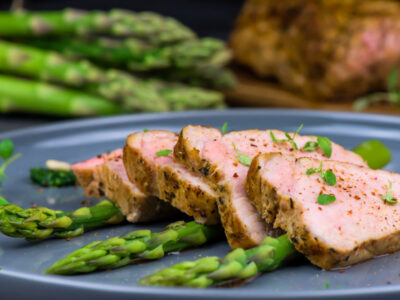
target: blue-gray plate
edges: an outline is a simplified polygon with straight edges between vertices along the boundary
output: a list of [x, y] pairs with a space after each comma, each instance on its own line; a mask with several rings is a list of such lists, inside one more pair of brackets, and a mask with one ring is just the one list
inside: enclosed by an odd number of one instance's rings
[[[214, 288], [203, 290], [180, 288], [160, 288], [138, 286], [139, 279], [159, 269], [184, 260], [190, 260], [209, 255], [223, 255], [230, 251], [226, 241], [168, 256], [157, 261], [127, 266], [117, 270], [67, 277], [43, 275], [42, 272], [57, 260], [74, 250], [92, 241], [112, 237], [139, 228], [161, 229], [166, 223], [151, 224], [129, 224], [97, 230], [67, 241], [54, 239], [31, 244], [23, 240], [0, 236], [0, 299], [135, 299], [316, 299], [320, 298], [327, 299], [400, 299], [400, 253], [379, 257], [341, 271], [323, 271], [304, 260], [281, 268], [271, 273], [265, 274], [240, 288]], [[55, 209], [72, 210], [81, 206], [81, 201], [85, 199], [80, 187], [40, 189], [30, 183], [29, 172], [30, 167], [43, 165], [46, 160], [51, 158], [71, 162], [76, 162], [122, 146], [127, 134], [145, 129], [166, 129], [178, 132], [183, 126], [190, 124], [208, 125], [220, 128], [224, 122], [229, 122], [228, 131], [257, 128], [261, 129], [270, 128], [292, 131], [303, 123], [302, 134], [325, 136], [349, 149], [368, 139], [378, 138], [392, 150], [393, 161], [387, 166], [388, 170], [400, 172], [400, 118], [387, 116], [314, 111], [286, 110], [243, 109], [239, 110], [212, 111], [133, 115], [64, 122], [53, 125], [33, 128], [2, 134], [0, 138], [10, 137], [15, 143], [16, 150], [23, 155], [7, 171], [9, 178], [4, 184], [3, 195], [11, 202], [27, 208], [33, 203]]]

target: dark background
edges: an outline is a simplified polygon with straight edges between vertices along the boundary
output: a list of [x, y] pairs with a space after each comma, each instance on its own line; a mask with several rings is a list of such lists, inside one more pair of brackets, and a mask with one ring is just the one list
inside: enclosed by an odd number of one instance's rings
[[[153, 11], [176, 18], [194, 30], [201, 36], [210, 36], [227, 40], [235, 19], [239, 12], [244, 0], [163, 0], [115, 0], [111, 1], [101, 0], [24, 0], [24, 8], [31, 10], [57, 10], [69, 7], [85, 9], [93, 9], [106, 10], [114, 8], [124, 8], [139, 11], [148, 10]], [[24, 115], [25, 114], [0, 115], [0, 131], [6, 131], [54, 122], [62, 119], [56, 117]], [[0, 10], [9, 10], [12, 1], [8, 0], [0, 0]]]
[[[166, 15], [173, 16], [196, 31], [201, 36], [210, 36], [225, 39], [227, 39], [232, 28], [233, 23], [242, 5], [243, 0], [163, 0], [115, 0], [111, 1], [99, 0], [24, 0], [24, 7], [33, 10], [56, 10], [68, 7], [87, 9], [96, 9], [105, 10], [113, 8], [123, 8], [140, 11], [145, 10], [155, 11]], [[10, 8], [11, 1], [0, 0], [0, 10], [6, 10]]]

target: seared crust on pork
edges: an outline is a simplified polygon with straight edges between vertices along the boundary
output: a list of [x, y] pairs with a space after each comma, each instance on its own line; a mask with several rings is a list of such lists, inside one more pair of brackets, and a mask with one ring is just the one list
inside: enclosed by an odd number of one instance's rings
[[189, 216], [193, 216], [196, 221], [200, 223], [211, 224], [218, 224], [220, 221], [216, 204], [217, 197], [215, 192], [198, 176], [193, 175], [180, 164], [173, 161], [173, 157], [172, 153], [165, 156], [159, 156], [155, 153], [162, 150], [173, 149], [177, 139], [176, 134], [168, 131], [155, 130], [144, 133], [140, 132], [130, 135], [127, 139], [124, 149], [124, 162], [127, 173], [131, 181], [136, 183], [143, 192], [149, 195], [153, 195], [169, 203]]
[[[253, 160], [248, 175], [246, 187], [249, 197], [265, 220], [269, 222], [274, 222], [274, 226], [285, 230], [298, 251], [305, 255], [312, 263], [325, 269], [342, 267], [361, 262], [376, 256], [400, 250], [400, 215], [399, 204], [389, 205], [382, 200], [382, 196], [387, 193], [389, 181], [393, 183], [392, 194], [395, 200], [400, 198], [400, 175], [380, 170], [374, 170], [348, 163], [333, 161], [323, 162], [323, 170], [331, 169], [336, 175], [337, 181], [335, 186], [330, 186], [321, 179], [320, 174], [305, 175], [308, 168], [318, 168], [320, 161], [308, 158], [302, 158], [298, 159], [277, 153], [261, 154]], [[335, 195], [336, 199], [332, 204], [322, 205], [317, 202], [318, 195], [322, 193]]]

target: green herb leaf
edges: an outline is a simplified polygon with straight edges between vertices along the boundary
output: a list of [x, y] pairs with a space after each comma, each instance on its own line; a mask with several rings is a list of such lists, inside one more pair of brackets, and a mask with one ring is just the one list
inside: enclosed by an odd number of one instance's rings
[[337, 180], [335, 174], [330, 170], [328, 170], [323, 173], [323, 178], [327, 184], [332, 185], [330, 186], [334, 186], [336, 184]]
[[303, 125], [302, 123], [298, 128], [293, 135], [293, 137], [290, 136], [289, 133], [285, 132], [284, 133], [287, 138], [288, 139], [277, 139], [272, 131], [270, 131], [270, 135], [273, 142], [290, 142], [290, 143], [295, 150], [298, 150], [298, 147], [294, 140], [299, 131], [302, 129]]
[[144, 128], [143, 131], [145, 133], [149, 131], [147, 128]]
[[318, 143], [324, 154], [327, 158], [330, 158], [332, 154], [332, 144], [329, 138], [325, 137], [317, 137], [317, 139]]
[[333, 195], [325, 194], [320, 194], [317, 199], [318, 203], [322, 205], [327, 205], [334, 202], [336, 199], [337, 198]]
[[311, 152], [316, 150], [319, 146], [318, 142], [312, 141], [308, 141], [303, 147], [302, 149], [305, 151]]
[[382, 200], [386, 203], [388, 204], [393, 205], [397, 203], [397, 199], [395, 199], [392, 195], [392, 182], [389, 182], [389, 185], [387, 194], [382, 196]]
[[292, 139], [293, 141], [294, 139], [299, 132], [303, 127], [303, 124], [301, 124], [295, 132]]
[[14, 150], [14, 146], [13, 142], [10, 139], [6, 138], [8, 139], [3, 139], [0, 143], [0, 157], [4, 160], [8, 159], [9, 158], [13, 155]]
[[323, 177], [322, 166], [323, 166], [323, 162], [321, 160], [319, 168], [310, 168], [306, 171], [306, 175], [310, 175], [316, 173], [320, 173], [321, 175], [321, 177]]
[[0, 196], [0, 206], [6, 205], [10, 204], [9, 203], [5, 198]]
[[271, 131], [270, 130], [270, 135], [273, 142], [279, 142], [276, 138], [273, 132]]
[[312, 175], [312, 174], [320, 172], [320, 168], [310, 168], [306, 171], [306, 175]]
[[225, 134], [227, 131], [228, 122], [225, 122], [222, 127], [222, 131], [221, 129], [222, 134]]
[[328, 184], [332, 186], [334, 186], [335, 185], [337, 181], [336, 176], [331, 170], [326, 170], [328, 171], [323, 172], [322, 167], [323, 167], [323, 163], [321, 160], [319, 168], [310, 168], [306, 171], [306, 175], [310, 175], [316, 173], [320, 173], [321, 178]]
[[237, 155], [238, 159], [240, 163], [246, 166], [250, 166], [252, 161], [252, 158], [246, 155], [239, 152], [236, 147], [234, 143], [232, 143], [232, 144]]
[[166, 156], [173, 152], [173, 150], [168, 149], [164, 149], [166, 150], [163, 150], [156, 152], [156, 155], [159, 156]]
[[327, 280], [325, 283], [325, 288], [328, 289], [330, 288], [330, 284]]

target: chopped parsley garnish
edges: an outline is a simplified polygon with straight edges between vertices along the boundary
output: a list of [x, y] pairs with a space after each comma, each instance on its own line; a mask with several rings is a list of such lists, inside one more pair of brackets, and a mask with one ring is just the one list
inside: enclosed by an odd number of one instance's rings
[[232, 144], [237, 155], [238, 159], [240, 163], [246, 166], [250, 166], [252, 161], [252, 158], [245, 154], [239, 152], [236, 147], [234, 143], [232, 143]]
[[330, 284], [327, 280], [325, 283], [325, 288], [328, 289], [330, 288]]
[[221, 129], [222, 134], [225, 134], [227, 131], [228, 122], [225, 122], [222, 127], [222, 131]]
[[166, 150], [163, 150], [156, 152], [156, 155], [159, 156], [166, 156], [173, 152], [173, 150], [168, 149], [164, 149]]
[[382, 200], [386, 203], [392, 205], [397, 204], [397, 199], [395, 199], [392, 195], [392, 182], [389, 182], [389, 185], [387, 194], [382, 196]]
[[145, 133], [149, 131], [147, 128], [144, 128], [143, 131]]
[[332, 153], [332, 144], [329, 138], [325, 137], [317, 137], [317, 140], [320, 147], [327, 158], [330, 158]]
[[324, 172], [323, 172], [322, 168], [323, 164], [321, 161], [319, 168], [310, 168], [306, 171], [306, 175], [310, 175], [316, 173], [320, 173], [322, 179], [328, 184], [332, 186], [334, 186], [335, 185], [337, 181], [336, 176], [331, 170], [328, 170]]
[[330, 158], [332, 154], [332, 144], [329, 138], [325, 137], [317, 137], [317, 142], [313, 141], [310, 141], [306, 142], [302, 149], [302, 150], [310, 152], [317, 150], [320, 147], [326, 157]]
[[309, 141], [307, 142], [306, 142], [302, 149], [305, 151], [311, 152], [317, 150], [319, 146], [318, 142], [313, 141]]
[[333, 195], [327, 194], [320, 194], [317, 199], [317, 202], [322, 205], [327, 205], [333, 203], [336, 199], [337, 198]]
[[270, 132], [271, 140], [272, 138], [273, 142], [289, 142], [295, 150], [298, 150], [298, 147], [294, 140], [299, 131], [302, 129], [303, 125], [302, 123], [295, 132], [292, 137], [288, 134], [290, 133], [284, 132], [284, 133], [287, 138], [288, 139], [276, 139], [276, 138], [273, 132], [271, 130]]

